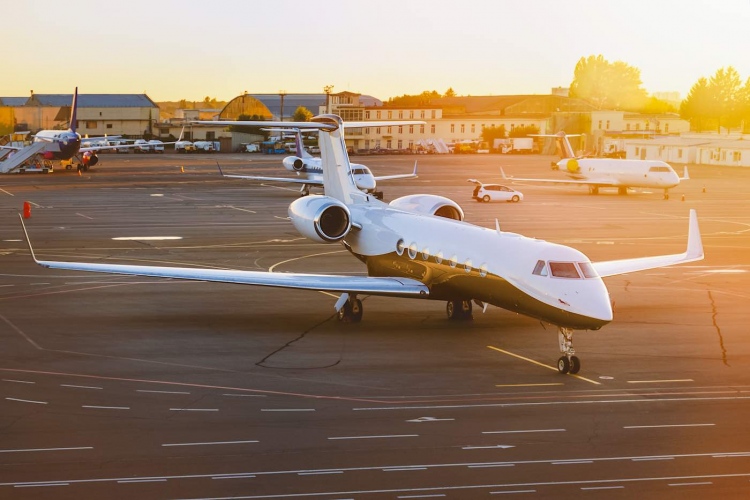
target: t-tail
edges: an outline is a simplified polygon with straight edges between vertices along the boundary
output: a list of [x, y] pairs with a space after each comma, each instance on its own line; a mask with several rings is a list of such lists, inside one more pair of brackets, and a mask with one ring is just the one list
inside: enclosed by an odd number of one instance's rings
[[367, 195], [358, 189], [352, 174], [344, 136], [344, 125], [342, 120], [338, 115], [325, 114], [314, 117], [311, 121], [335, 126], [335, 128], [320, 128], [319, 133], [319, 144], [321, 151], [323, 178], [325, 194], [348, 205], [353, 204], [367, 198]]
[[69, 128], [72, 132], [76, 133], [77, 123], [77, 105], [78, 89], [76, 86], [74, 93], [71, 108], [70, 123]]
[[538, 137], [550, 137], [555, 138], [557, 150], [561, 155], [561, 159], [576, 158], [576, 155], [572, 147], [568, 138], [578, 136], [578, 134], [571, 135], [567, 135], [563, 130], [555, 134], [532, 134], [533, 136]]

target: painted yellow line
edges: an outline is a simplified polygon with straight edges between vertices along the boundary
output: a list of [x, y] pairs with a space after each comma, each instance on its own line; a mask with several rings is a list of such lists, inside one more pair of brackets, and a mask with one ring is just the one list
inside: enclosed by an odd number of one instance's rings
[[654, 380], [632, 381], [627, 381], [627, 383], [633, 384], [637, 384], [660, 383], [664, 383], [687, 382], [694, 382], [694, 379], [668, 379], [664, 380]]
[[[544, 364], [534, 360], [503, 350], [493, 346], [486, 346], [489, 348], [502, 353], [531, 363], [557, 372], [559, 370], [557, 368], [549, 365]], [[568, 375], [587, 382], [597, 385], [601, 385], [601, 383], [575, 374], [568, 374]]]
[[539, 383], [535, 384], [509, 384], [497, 385], [496, 383], [495, 387], [525, 387], [548, 386], [556, 386], [565, 385], [562, 383]]

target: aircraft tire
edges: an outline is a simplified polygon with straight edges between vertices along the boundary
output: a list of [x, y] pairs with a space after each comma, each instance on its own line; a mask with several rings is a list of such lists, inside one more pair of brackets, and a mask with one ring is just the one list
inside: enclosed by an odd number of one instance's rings
[[570, 366], [569, 373], [573, 374], [577, 374], [580, 371], [581, 365], [580, 359], [576, 356], [571, 356], [570, 361]]
[[570, 370], [570, 362], [566, 356], [563, 356], [558, 359], [557, 367], [558, 365], [558, 371], [562, 374], [567, 374]]

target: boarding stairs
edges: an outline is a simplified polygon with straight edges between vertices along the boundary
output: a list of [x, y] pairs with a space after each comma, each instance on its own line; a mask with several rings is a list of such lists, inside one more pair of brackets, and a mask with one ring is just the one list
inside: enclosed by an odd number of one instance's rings
[[14, 152], [14, 154], [0, 163], [0, 173], [9, 173], [18, 168], [34, 156], [43, 151], [48, 144], [42, 141], [38, 142], [35, 142], [28, 146]]

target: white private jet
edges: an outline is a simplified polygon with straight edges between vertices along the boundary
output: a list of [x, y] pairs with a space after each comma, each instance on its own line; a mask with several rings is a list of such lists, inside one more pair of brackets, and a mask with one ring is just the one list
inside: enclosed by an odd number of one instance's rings
[[[305, 150], [302, 139], [302, 134], [300, 128], [273, 128], [264, 129], [286, 133], [293, 133], [295, 137], [295, 149], [296, 155], [285, 157], [282, 161], [283, 166], [289, 171], [297, 173], [297, 177], [270, 177], [247, 175], [224, 174], [219, 166], [220, 172], [224, 177], [263, 181], [282, 182], [301, 184], [300, 192], [302, 196], [309, 195], [311, 188], [315, 186], [323, 187], [323, 174], [321, 158], [314, 157]], [[372, 194], [382, 200], [383, 192], [377, 190], [377, 181], [397, 179], [417, 178], [417, 162], [415, 161], [413, 173], [382, 176], [374, 176], [370, 169], [365, 165], [352, 163], [351, 167], [353, 177], [357, 186], [361, 191]], [[198, 123], [210, 123], [216, 125], [216, 121]], [[246, 122], [225, 122], [229, 123], [248, 123]]]
[[550, 183], [588, 185], [590, 194], [598, 194], [600, 188], [612, 187], [618, 189], [618, 193], [622, 195], [627, 194], [628, 188], [648, 188], [664, 190], [664, 200], [669, 198], [668, 190], [679, 185], [680, 181], [689, 179], [687, 167], [685, 167], [683, 177], [679, 177], [670, 165], [662, 161], [654, 160], [630, 160], [620, 159], [576, 157], [565, 132], [560, 132], [554, 135], [537, 134], [537, 136], [556, 138], [558, 146], [565, 156], [552, 167], [564, 171], [569, 178], [568, 180], [508, 177], [501, 167], [501, 172], [505, 180]]
[[561, 354], [557, 369], [562, 373], [577, 373], [582, 365], [572, 346], [573, 329], [597, 330], [614, 319], [609, 294], [602, 278], [611, 276], [695, 261], [703, 258], [703, 249], [695, 210], [690, 211], [687, 249], [685, 253], [592, 263], [584, 254], [574, 248], [501, 231], [498, 223], [494, 229], [481, 227], [463, 221], [464, 213], [455, 202], [445, 197], [428, 194], [406, 195], [387, 204], [359, 190], [353, 177], [344, 139], [344, 122], [337, 115], [319, 115], [310, 122], [293, 123], [298, 128], [318, 128], [326, 196], [314, 195], [298, 198], [288, 208], [289, 218], [299, 233], [316, 242], [339, 243], [367, 266], [368, 277], [356, 276], [207, 269], [37, 260], [29, 241], [29, 250], [36, 263], [46, 268], [325, 291], [341, 294], [334, 306], [340, 320], [356, 322], [362, 319], [363, 307], [358, 295], [374, 295], [447, 301], [446, 313], [450, 319], [471, 319], [472, 302], [483, 308], [492, 305], [532, 317], [557, 326]]

